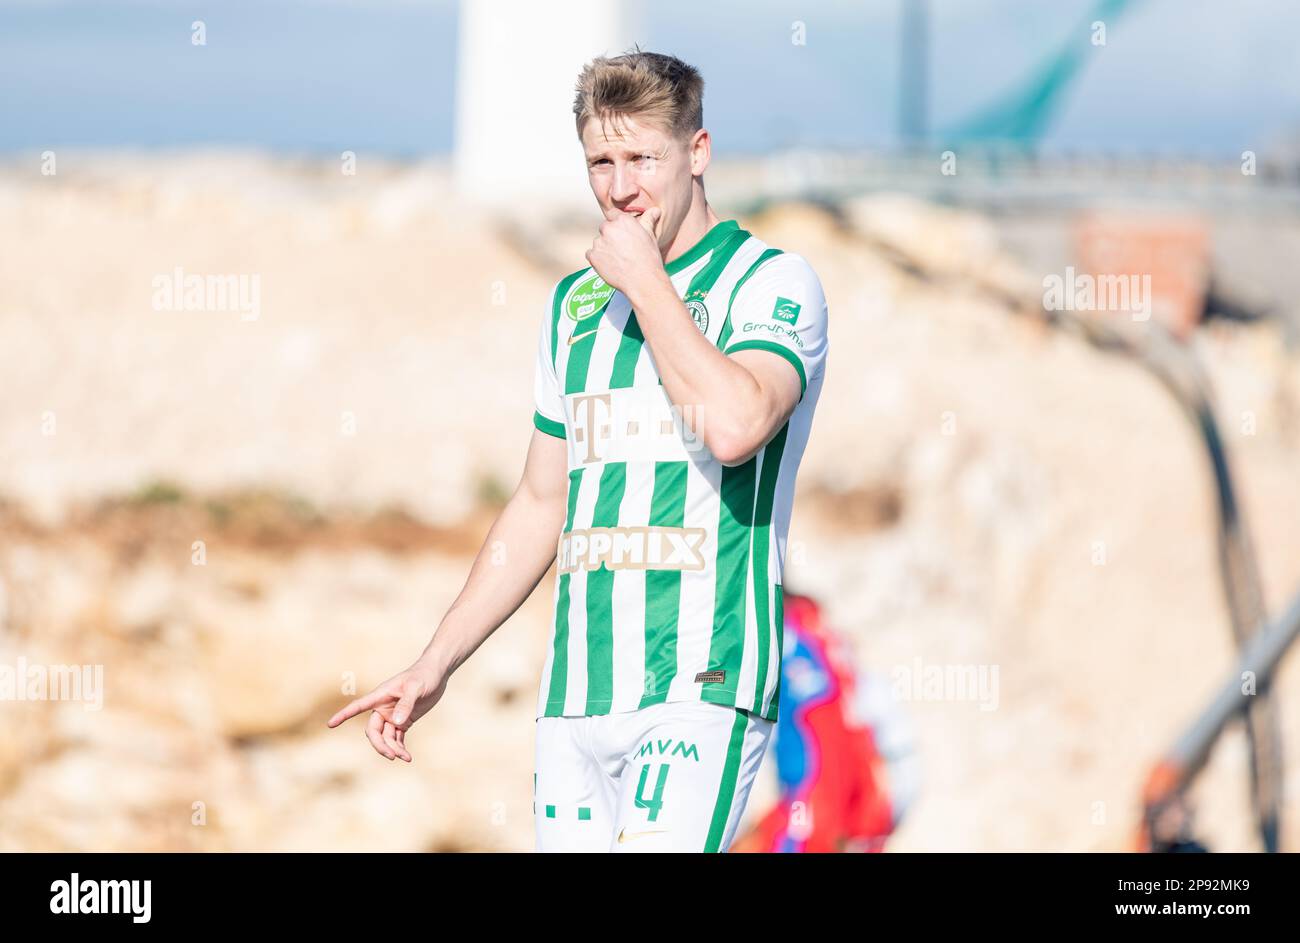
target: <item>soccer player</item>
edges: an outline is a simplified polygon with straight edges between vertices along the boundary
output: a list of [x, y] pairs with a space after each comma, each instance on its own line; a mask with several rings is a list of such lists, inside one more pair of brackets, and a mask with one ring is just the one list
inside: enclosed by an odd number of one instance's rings
[[[823, 381], [827, 344], [827, 306], [818, 278], [803, 257], [772, 248], [731, 220], [721, 220], [706, 201], [703, 177], [711, 158], [711, 139], [702, 122], [702, 79], [697, 70], [673, 56], [637, 51], [590, 62], [579, 77], [573, 111], [592, 191], [605, 217], [581, 268], [556, 283], [539, 330], [532, 437], [519, 486], [489, 531], [462, 590], [416, 663], [336, 713], [329, 726], [370, 709], [367, 737], [382, 756], [410, 761], [404, 731], [439, 701], [453, 672], [522, 604], [558, 556], [553, 625], [538, 696], [534, 796], [537, 848], [544, 851], [726, 851], [777, 719], [783, 623], [781, 581], [795, 479]], [[494, 565], [490, 547], [507, 547], [509, 564]]]

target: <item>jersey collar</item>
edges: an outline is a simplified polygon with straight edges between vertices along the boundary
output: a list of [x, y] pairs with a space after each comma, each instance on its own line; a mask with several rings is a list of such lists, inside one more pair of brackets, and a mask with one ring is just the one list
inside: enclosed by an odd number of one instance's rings
[[668, 275], [672, 276], [699, 259], [705, 254], [716, 248], [733, 232], [739, 229], [738, 221], [734, 220], [721, 221], [715, 225], [693, 246], [680, 256], [665, 265], [665, 269]]

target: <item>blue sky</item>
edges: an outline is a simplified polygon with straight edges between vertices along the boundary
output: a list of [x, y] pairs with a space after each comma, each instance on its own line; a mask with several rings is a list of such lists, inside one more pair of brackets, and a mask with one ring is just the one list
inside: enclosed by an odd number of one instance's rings
[[[168, 148], [209, 145], [264, 148], [289, 153], [335, 153], [344, 149], [408, 156], [447, 152], [452, 143], [457, 3], [444, 0], [0, 0], [0, 151], [31, 151], [51, 147]], [[1300, 132], [1300, 69], [1297, 65], [1300, 5], [1289, 0], [1145, 0], [1108, 28], [1106, 47], [1089, 49], [1088, 64], [1068, 93], [1043, 144], [1044, 149], [1233, 157], [1245, 149], [1263, 150], [1284, 133]], [[889, 147], [897, 143], [899, 9], [903, 0], [639, 0], [635, 5], [643, 47], [671, 52], [698, 66], [706, 77], [706, 123], [722, 151], [761, 152], [784, 146]], [[931, 0], [931, 121], [941, 125], [969, 114], [1019, 81], [1065, 42], [1084, 42], [1092, 0]], [[201, 51], [188, 45], [189, 23], [204, 19], [211, 39]], [[790, 44], [791, 23], [806, 23], [807, 46]], [[560, 102], [556, 120], [566, 120], [568, 102]]]

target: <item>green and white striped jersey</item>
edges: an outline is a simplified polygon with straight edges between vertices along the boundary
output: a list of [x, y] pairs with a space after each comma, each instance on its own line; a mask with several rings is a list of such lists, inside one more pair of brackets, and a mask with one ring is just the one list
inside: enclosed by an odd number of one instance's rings
[[739, 466], [722, 466], [703, 445], [704, 414], [692, 433], [668, 398], [629, 301], [586, 267], [557, 283], [540, 333], [535, 382], [535, 426], [566, 441], [568, 456], [567, 514], [559, 544], [553, 630], [538, 697], [537, 716], [585, 716], [632, 711], [656, 703], [698, 700], [733, 706], [775, 721], [778, 711], [782, 626], [782, 571], [796, 475], [821, 389], [828, 343], [826, 301], [818, 278], [804, 258], [769, 247], [730, 220], [716, 224], [699, 243], [665, 267], [700, 331], [724, 352], [765, 349], [788, 360], [798, 371], [804, 393], [789, 420], [755, 456]]

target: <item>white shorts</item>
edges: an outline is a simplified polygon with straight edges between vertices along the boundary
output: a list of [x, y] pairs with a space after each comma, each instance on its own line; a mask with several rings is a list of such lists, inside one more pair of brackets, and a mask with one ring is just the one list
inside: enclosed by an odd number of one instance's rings
[[672, 702], [617, 714], [538, 718], [534, 802], [538, 851], [635, 852], [720, 852], [729, 849], [775, 724], [729, 706], [700, 702]]

